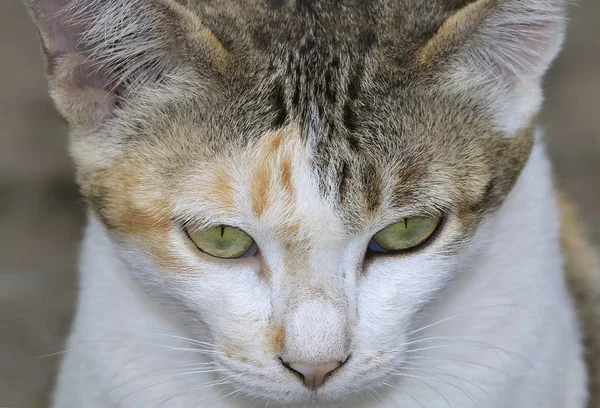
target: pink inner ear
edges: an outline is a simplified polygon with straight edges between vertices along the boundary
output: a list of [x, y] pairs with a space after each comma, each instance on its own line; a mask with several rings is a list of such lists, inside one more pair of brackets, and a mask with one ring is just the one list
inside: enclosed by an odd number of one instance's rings
[[73, 67], [72, 75], [73, 85], [81, 88], [88, 87], [105, 90], [107, 93], [116, 91], [114, 83], [110, 80], [110, 76], [102, 68], [91, 65], [82, 54], [77, 54], [70, 57], [69, 59], [75, 63]]
[[523, 67], [528, 68], [534, 67], [537, 65], [547, 65], [554, 57], [554, 53], [548, 58], [549, 50], [556, 38], [560, 37], [561, 25], [560, 21], [535, 21], [520, 25], [513, 29], [521, 34], [514, 44], [515, 52], [518, 56], [514, 59], [520, 60]]
[[446, 56], [458, 51], [459, 55], [457, 64], [484, 76], [502, 81], [509, 85], [541, 77], [556, 54], [562, 39], [564, 16], [564, 11], [560, 5], [561, 1], [550, 0], [537, 2], [526, 2], [522, 0], [478, 0], [470, 3], [448, 18], [436, 35], [424, 49], [423, 56], [427, 63], [436, 55], [441, 62]]
[[89, 124], [100, 123], [111, 117], [118, 102], [120, 88], [115, 86], [114, 82], [110, 80], [110, 76], [104, 71], [90, 64], [84, 55], [78, 53], [67, 55], [55, 55], [52, 62], [54, 71], [52, 75], [57, 93], [60, 97], [58, 101], [59, 106], [65, 108], [69, 112], [63, 112], [67, 117], [76, 118], [77, 123], [85, 123]]
[[117, 104], [119, 91], [106, 68], [102, 69], [89, 60], [89, 47], [85, 43], [84, 33], [88, 30], [90, 22], [81, 16], [81, 11], [103, 0], [26, 0], [39, 30], [46, 61], [46, 71], [54, 86], [57, 105], [65, 117], [69, 118], [74, 123], [100, 123], [111, 116]]
[[51, 53], [71, 53], [79, 51], [81, 36], [85, 29], [80, 23], [77, 25], [73, 19], [74, 10], [71, 10], [73, 3], [79, 0], [27, 0], [34, 18], [45, 44], [46, 49]]
[[76, 23], [72, 17], [76, 11], [71, 9], [75, 2], [79, 7], [86, 5], [79, 0], [29, 0], [32, 12], [43, 41], [43, 51], [46, 57], [46, 72], [50, 77], [61, 76], [65, 81], [67, 74], [72, 82], [71, 86], [82, 88], [87, 87], [110, 90], [110, 83], [109, 76], [104, 72], [90, 65], [87, 60], [85, 45], [82, 41], [82, 36], [86, 29], [81, 22]]
[[[150, 4], [143, 0], [25, 0], [40, 33], [46, 58], [46, 69], [52, 89], [52, 95], [62, 115], [73, 123], [89, 125], [112, 114], [127, 91], [136, 90], [154, 80], [154, 76], [162, 72], [164, 59], [171, 51], [172, 39], [168, 38], [168, 31], [158, 23], [166, 6]], [[150, 27], [146, 21], [154, 21], [157, 27]]]
[[532, 1], [530, 5], [522, 5], [519, 0], [505, 0], [496, 4], [497, 12], [490, 15], [486, 20], [479, 41], [476, 45], [487, 57], [501, 68], [501, 74], [510, 82], [540, 78], [556, 55], [562, 41], [564, 29], [564, 11], [560, 2], [552, 1], [536, 3]]

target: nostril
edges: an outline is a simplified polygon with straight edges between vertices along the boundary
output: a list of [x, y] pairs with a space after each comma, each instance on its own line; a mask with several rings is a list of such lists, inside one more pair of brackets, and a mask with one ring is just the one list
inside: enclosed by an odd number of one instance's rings
[[303, 374], [295, 370], [287, 363], [280, 357], [278, 359], [283, 366], [295, 375], [299, 377], [303, 382], [304, 378]]
[[294, 374], [298, 376], [303, 382], [306, 387], [312, 390], [318, 389], [327, 379], [332, 373], [348, 361], [348, 357], [343, 361], [334, 361], [325, 363], [317, 364], [289, 363], [280, 358], [279, 359], [281, 364]]

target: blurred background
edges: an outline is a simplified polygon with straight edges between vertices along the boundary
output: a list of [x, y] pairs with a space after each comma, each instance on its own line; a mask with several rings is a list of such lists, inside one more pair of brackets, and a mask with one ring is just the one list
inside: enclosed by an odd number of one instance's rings
[[[60, 350], [69, 327], [76, 295], [76, 272], [77, 250], [83, 223], [84, 207], [73, 181], [72, 166], [67, 153], [66, 127], [54, 111], [47, 93], [36, 30], [19, 0], [0, 0], [0, 300], [0, 407], [26, 407], [50, 385], [58, 356], [39, 357]], [[541, 120], [555, 167], [556, 179], [578, 205], [596, 245], [600, 240], [600, 0], [580, 0], [571, 9], [570, 27], [565, 48], [546, 79], [546, 102]]]

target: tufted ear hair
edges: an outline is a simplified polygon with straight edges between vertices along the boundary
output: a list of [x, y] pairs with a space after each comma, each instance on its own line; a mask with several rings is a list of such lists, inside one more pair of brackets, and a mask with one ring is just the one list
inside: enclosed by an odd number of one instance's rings
[[565, 28], [565, 2], [561, 0], [474, 0], [449, 17], [422, 50], [420, 56], [421, 62], [430, 65], [443, 66], [444, 77], [449, 86], [460, 93], [473, 95], [474, 88], [479, 88], [482, 94], [488, 95], [490, 106], [495, 110], [502, 127], [512, 132], [523, 126], [539, 109], [541, 102], [540, 86], [542, 77], [559, 51], [563, 41]]
[[166, 78], [174, 78], [181, 74], [183, 64], [178, 59], [181, 55], [185, 36], [184, 19], [189, 18], [183, 11], [165, 2], [142, 0], [25, 0], [27, 6], [40, 34], [51, 94], [60, 112], [72, 126], [97, 126], [113, 116], [115, 111], [122, 103], [145, 87], [158, 84]]

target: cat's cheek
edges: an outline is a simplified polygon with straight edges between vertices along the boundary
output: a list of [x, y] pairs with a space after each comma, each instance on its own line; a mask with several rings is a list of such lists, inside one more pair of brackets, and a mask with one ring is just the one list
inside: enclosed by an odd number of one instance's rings
[[359, 322], [355, 334], [357, 343], [366, 350], [376, 350], [385, 351], [393, 350], [401, 352], [403, 342], [407, 341], [410, 326], [418, 312], [446, 286], [458, 272], [459, 268], [459, 262], [457, 257], [444, 257], [443, 261], [438, 257], [431, 256], [426, 253], [409, 257], [383, 257], [372, 262], [359, 282], [359, 295], [358, 300]]
[[167, 273], [167, 278], [180, 294], [180, 301], [184, 302], [189, 310], [197, 312], [199, 317], [207, 324], [216, 343], [230, 355], [242, 360], [249, 358], [260, 349], [265, 348], [260, 341], [268, 327], [271, 312], [270, 288], [262, 277], [260, 263], [254, 258], [245, 258], [233, 260], [206, 259], [210, 256], [192, 251], [181, 250], [179, 255], [185, 268], [176, 273]]

